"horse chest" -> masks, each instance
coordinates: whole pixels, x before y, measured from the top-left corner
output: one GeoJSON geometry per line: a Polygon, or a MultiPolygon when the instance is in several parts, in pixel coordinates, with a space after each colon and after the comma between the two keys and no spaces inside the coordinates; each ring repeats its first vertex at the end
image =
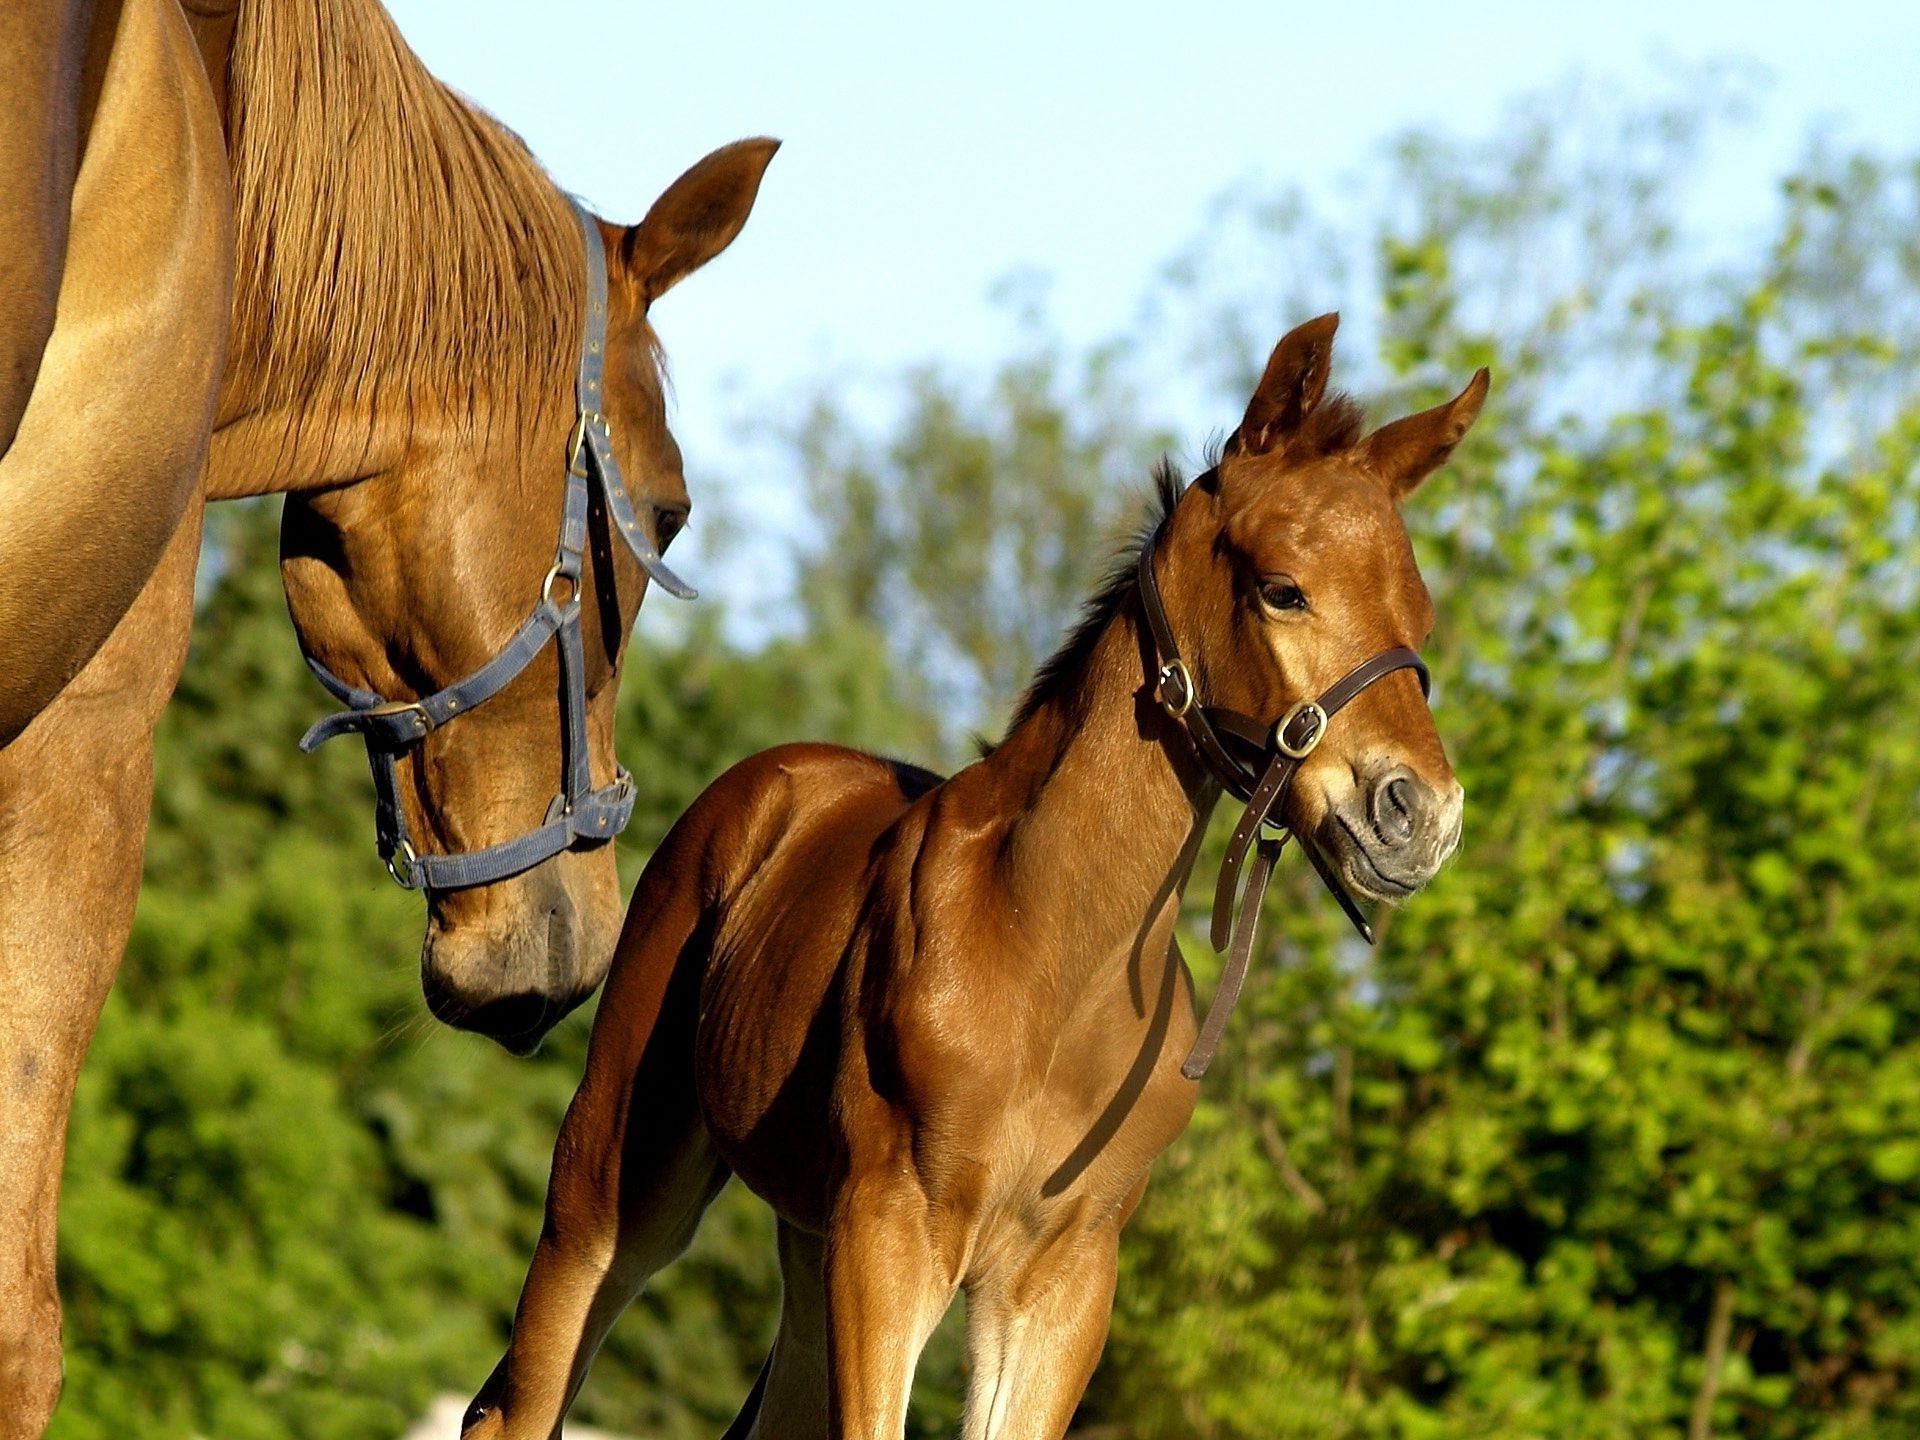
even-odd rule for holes
{"type": "Polygon", "coordinates": [[[1105,1215],[1131,1205],[1153,1161],[1186,1127],[1197,1092],[1177,1068],[1194,1034],[1192,1004],[1179,962],[1170,956],[1163,970],[1150,970],[1138,1001],[1121,962],[1110,968],[1118,983],[1091,987],[1065,1006],[1047,1005],[1044,990],[999,987],[990,995],[975,995],[967,1019],[946,986],[929,987],[930,1001],[896,1018],[884,1052],[893,1067],[921,1184],[938,1206],[966,1215],[982,1230],[1043,1231],[1062,1210],[1105,1215]]]}

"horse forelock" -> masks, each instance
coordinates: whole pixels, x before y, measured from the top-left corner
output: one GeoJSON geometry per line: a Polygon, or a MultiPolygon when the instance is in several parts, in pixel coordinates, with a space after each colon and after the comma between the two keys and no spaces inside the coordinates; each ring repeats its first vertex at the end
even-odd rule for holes
{"type": "Polygon", "coordinates": [[[585,279],[579,228],[567,201],[517,136],[435,79],[415,57],[377,0],[259,0],[241,7],[229,72],[237,257],[229,382],[246,408],[293,410],[311,426],[446,406],[480,414],[492,426],[552,396],[570,382],[579,342],[585,279]]]}

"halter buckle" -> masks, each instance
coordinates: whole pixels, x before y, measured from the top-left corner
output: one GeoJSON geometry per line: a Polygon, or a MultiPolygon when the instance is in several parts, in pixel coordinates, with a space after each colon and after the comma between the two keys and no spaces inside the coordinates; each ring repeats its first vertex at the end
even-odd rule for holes
{"type": "Polygon", "coordinates": [[[1182,659],[1176,657],[1159,668],[1156,677],[1155,696],[1159,704],[1175,719],[1184,718],[1194,706],[1197,692],[1190,671],[1182,659]],[[1178,688],[1177,698],[1169,689],[1177,682],[1178,688]]]}
{"type": "Polygon", "coordinates": [[[408,841],[403,838],[396,841],[392,850],[382,857],[388,873],[401,888],[412,889],[412,873],[418,858],[408,841]]]}
{"type": "Polygon", "coordinates": [[[588,471],[579,463],[587,441],[587,431],[589,424],[596,423],[606,430],[610,440],[612,432],[602,412],[583,410],[578,412],[568,443],[567,467],[569,475],[579,478],[588,478],[588,471]]]}
{"type": "Polygon", "coordinates": [[[1305,700],[1294,705],[1274,727],[1274,744],[1280,753],[1293,760],[1304,760],[1315,750],[1327,731],[1329,717],[1317,700],[1305,700]],[[1289,741],[1288,735],[1295,721],[1303,716],[1311,716],[1314,724],[1306,739],[1297,745],[1289,741]]]}
{"type": "Polygon", "coordinates": [[[388,718],[411,714],[417,717],[418,734],[411,738],[415,743],[436,727],[433,717],[423,704],[417,701],[386,701],[363,712],[370,717],[388,718]]]}

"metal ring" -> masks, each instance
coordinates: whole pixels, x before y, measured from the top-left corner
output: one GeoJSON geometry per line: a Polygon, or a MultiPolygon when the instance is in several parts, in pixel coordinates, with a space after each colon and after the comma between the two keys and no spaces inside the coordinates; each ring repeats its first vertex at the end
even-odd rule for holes
{"type": "Polygon", "coordinates": [[[546,574],[542,584],[541,593],[543,601],[557,605],[564,602],[553,601],[552,590],[555,579],[566,577],[573,592],[564,603],[569,605],[578,599],[580,588],[578,578],[562,570],[563,561],[557,559],[546,574]]]}
{"type": "Polygon", "coordinates": [[[1190,671],[1182,659],[1176,658],[1161,666],[1157,674],[1156,698],[1174,719],[1183,718],[1193,707],[1196,697],[1196,690],[1190,671]],[[1176,679],[1180,682],[1180,697],[1177,702],[1169,698],[1167,691],[1169,682],[1176,679]]]}
{"type": "Polygon", "coordinates": [[[1274,743],[1279,752],[1293,760],[1303,760],[1315,750],[1326,732],[1330,719],[1317,700],[1307,700],[1294,705],[1275,726],[1274,743]],[[1317,718],[1307,741],[1297,747],[1288,741],[1288,732],[1297,718],[1309,714],[1317,718]]]}
{"type": "Polygon", "coordinates": [[[392,851],[382,857],[388,873],[402,888],[412,889],[412,873],[417,863],[418,857],[407,840],[403,838],[396,841],[392,851]],[[405,869],[397,868],[396,861],[405,869]]]}

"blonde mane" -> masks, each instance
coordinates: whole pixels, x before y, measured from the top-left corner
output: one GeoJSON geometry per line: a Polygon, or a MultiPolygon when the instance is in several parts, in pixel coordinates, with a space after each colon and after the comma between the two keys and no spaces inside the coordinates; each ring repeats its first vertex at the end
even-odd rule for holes
{"type": "Polygon", "coordinates": [[[249,409],[287,409],[316,417],[411,412],[424,399],[465,407],[493,423],[570,380],[580,339],[585,279],[579,228],[567,201],[516,136],[436,80],[415,57],[377,0],[250,0],[240,8],[230,67],[230,138],[237,250],[229,398],[249,409]]]}

